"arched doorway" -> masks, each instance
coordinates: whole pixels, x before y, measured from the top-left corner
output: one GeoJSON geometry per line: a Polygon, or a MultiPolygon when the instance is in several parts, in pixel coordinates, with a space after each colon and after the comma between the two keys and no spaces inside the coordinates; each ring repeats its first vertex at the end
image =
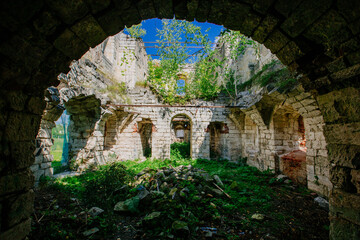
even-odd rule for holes
{"type": "Polygon", "coordinates": [[[190,158],[191,156],[191,139],[192,125],[191,120],[187,115],[183,114],[179,114],[174,116],[171,120],[170,129],[171,127],[171,138],[170,155],[171,157],[175,157],[190,158]]]}
{"type": "Polygon", "coordinates": [[[278,170],[286,175],[295,182],[306,186],[307,182],[306,152],[305,142],[306,144],[304,122],[303,117],[294,109],[289,105],[284,105],[276,110],[273,115],[274,141],[275,152],[278,157],[275,163],[276,170],[278,170]]]}

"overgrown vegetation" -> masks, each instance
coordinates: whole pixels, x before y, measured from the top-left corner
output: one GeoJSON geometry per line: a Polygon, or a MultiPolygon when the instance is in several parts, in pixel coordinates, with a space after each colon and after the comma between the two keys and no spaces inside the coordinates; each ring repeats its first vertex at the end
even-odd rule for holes
{"type": "MultiPolygon", "coordinates": [[[[207,232],[200,229],[206,226],[216,230],[215,239],[259,239],[265,236],[280,239],[293,239],[326,238],[328,230],[327,213],[313,206],[313,196],[303,187],[279,182],[271,171],[261,172],[255,168],[225,161],[196,160],[177,157],[164,160],[128,161],[120,163],[111,163],[94,171],[87,172],[79,176],[49,181],[47,186],[43,187],[34,217],[34,226],[30,239],[88,239],[81,234],[86,230],[96,227],[100,230],[90,237],[94,239],[113,239],[117,237],[124,239],[202,239],[207,232]],[[112,209],[119,200],[131,203],[127,213],[119,214],[112,209]],[[212,179],[215,174],[223,181],[222,192],[215,187],[212,179]],[[95,206],[105,210],[99,215],[93,216],[86,211],[95,206]],[[257,212],[265,218],[258,220],[251,218],[257,212]],[[149,195],[140,200],[140,196],[144,193],[144,189],[150,191],[149,195]],[[187,227],[179,228],[184,222],[187,227]],[[166,184],[157,184],[159,181],[166,184]]],[[[185,148],[184,144],[177,149],[185,148]]]]}
{"type": "Polygon", "coordinates": [[[284,92],[290,90],[297,85],[297,81],[295,73],[290,72],[287,68],[282,66],[279,60],[272,60],[270,63],[266,64],[251,78],[247,81],[241,84],[239,88],[242,91],[246,90],[250,88],[255,85],[263,87],[273,84],[273,88],[277,88],[279,92],[284,92]]]}
{"type": "Polygon", "coordinates": [[[174,159],[186,159],[190,158],[190,152],[191,148],[190,146],[190,142],[185,142],[186,141],[182,142],[175,142],[171,144],[170,149],[170,154],[173,160],[174,159]]]}
{"type": "Polygon", "coordinates": [[[171,19],[173,20],[163,20],[163,29],[158,31],[158,35],[160,39],[158,42],[159,48],[158,54],[160,57],[160,62],[150,62],[149,67],[149,72],[148,83],[157,94],[160,95],[164,102],[171,104],[178,103],[182,104],[192,99],[197,99],[212,100],[218,96],[220,92],[225,92],[230,98],[235,98],[238,92],[238,86],[242,77],[234,73],[230,66],[232,61],[236,61],[244,52],[247,47],[251,45],[258,47],[256,43],[238,32],[227,30],[222,33],[217,44],[217,48],[213,49],[207,33],[202,33],[200,27],[186,21],[171,19]],[[185,76],[186,80],[185,86],[178,87],[177,80],[183,77],[182,70],[189,63],[194,64],[194,72],[185,76]],[[201,46],[204,47],[189,56],[187,48],[189,44],[192,46],[201,46]],[[221,54],[221,48],[223,46],[230,50],[228,54],[221,54]],[[179,90],[185,94],[178,95],[179,90]]]}

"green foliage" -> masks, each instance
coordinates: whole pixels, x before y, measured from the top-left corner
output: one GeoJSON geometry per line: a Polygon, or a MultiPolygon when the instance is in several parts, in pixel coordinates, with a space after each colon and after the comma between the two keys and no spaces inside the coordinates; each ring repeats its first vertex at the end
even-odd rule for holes
{"type": "Polygon", "coordinates": [[[235,76],[234,72],[227,65],[230,59],[235,60],[244,53],[245,49],[250,45],[255,45],[254,41],[246,37],[238,32],[229,30],[222,32],[221,37],[218,44],[227,46],[230,50],[229,55],[224,56],[220,53],[221,49],[211,49],[211,43],[207,34],[202,33],[200,27],[188,22],[179,20],[171,19],[173,20],[163,20],[163,28],[157,32],[160,39],[158,42],[160,61],[159,63],[150,62],[148,82],[151,87],[166,103],[173,104],[178,103],[183,104],[192,99],[197,99],[212,100],[218,96],[220,92],[226,92],[230,98],[235,98],[239,90],[240,76],[235,76]],[[186,63],[195,63],[195,70],[193,74],[186,76],[186,84],[184,89],[179,89],[177,82],[183,68],[186,63]],[[197,46],[202,46],[204,48],[189,56],[185,44],[180,42],[188,43],[197,46]],[[179,95],[179,91],[185,94],[179,95]]]}
{"type": "MultiPolygon", "coordinates": [[[[225,160],[217,161],[213,160],[176,158],[163,160],[156,159],[143,161],[127,161],[120,163],[112,163],[92,172],[87,172],[79,176],[57,179],[50,187],[59,190],[60,195],[69,194],[67,198],[70,203],[63,210],[61,204],[65,199],[56,197],[45,210],[36,214],[42,218],[42,224],[36,224],[33,239],[44,239],[43,235],[52,239],[85,239],[80,232],[97,226],[100,230],[93,239],[113,239],[119,236],[119,230],[123,228],[124,217],[114,213],[113,208],[116,202],[123,201],[129,203],[133,214],[137,214],[133,219],[143,219],[138,225],[132,224],[144,239],[166,239],[180,236],[174,232],[172,224],[175,220],[185,222],[189,228],[190,234],[186,239],[201,239],[198,227],[209,226],[217,228],[219,237],[226,239],[233,239],[235,232],[247,232],[247,237],[253,237],[248,231],[252,231],[258,236],[270,234],[280,238],[284,232],[292,236],[294,230],[306,227],[299,222],[295,220],[293,215],[300,211],[294,211],[294,207],[285,213],[282,206],[290,204],[289,195],[294,193],[290,189],[296,187],[297,197],[304,196],[304,200],[309,198],[310,192],[305,188],[293,186],[286,188],[287,184],[278,182],[271,171],[262,172],[253,167],[235,164],[225,160]],[[150,182],[154,180],[158,169],[166,167],[170,170],[178,166],[190,164],[198,170],[191,172],[192,179],[187,180],[179,178],[171,180],[169,174],[166,180],[171,186],[161,194],[155,195],[156,191],[152,191],[151,197],[140,201],[137,196],[140,190],[136,186],[139,177],[134,178],[135,174],[143,172],[141,176],[149,176],[141,183],[150,190],[150,182]],[[224,183],[222,190],[230,196],[205,194],[203,188],[214,187],[212,182],[201,178],[201,174],[218,175],[224,183]],[[94,217],[83,213],[93,206],[98,206],[106,211],[100,215],[94,217]],[[265,214],[265,221],[256,221],[250,218],[255,213],[265,214]],[[174,200],[167,192],[172,188],[177,188],[177,196],[174,200]],[[161,217],[153,220],[150,216],[155,210],[161,217]],[[180,195],[180,189],[188,188],[186,194],[180,195]],[[50,206],[58,204],[61,206],[56,209],[50,206]],[[290,224],[294,229],[288,229],[290,224]],[[234,229],[230,233],[227,229],[234,229]]],[[[126,216],[127,221],[131,221],[131,217],[126,216]]],[[[326,231],[326,223],[322,223],[326,231]]],[[[245,162],[244,158],[239,162],[245,162]]]]}
{"type": "Polygon", "coordinates": [[[59,124],[56,124],[55,128],[52,129],[52,137],[56,139],[57,138],[62,138],[64,135],[64,129],[63,125],[59,124]]]}
{"type": "Polygon", "coordinates": [[[190,158],[190,142],[175,142],[171,144],[170,148],[170,152],[171,158],[175,159],[179,159],[186,158],[184,159],[190,158]]]}
{"type": "Polygon", "coordinates": [[[142,23],[139,23],[141,24],[131,26],[130,28],[125,27],[125,29],[130,35],[130,36],[135,38],[140,39],[146,35],[146,30],[142,28],[142,23]]]}
{"type": "Polygon", "coordinates": [[[242,87],[244,90],[254,85],[258,85],[262,87],[272,84],[277,87],[279,92],[285,92],[291,89],[298,84],[294,73],[290,72],[287,68],[282,67],[281,62],[277,60],[273,60],[269,63],[264,65],[261,70],[256,73],[249,81],[248,79],[246,86],[244,84],[242,87]]]}

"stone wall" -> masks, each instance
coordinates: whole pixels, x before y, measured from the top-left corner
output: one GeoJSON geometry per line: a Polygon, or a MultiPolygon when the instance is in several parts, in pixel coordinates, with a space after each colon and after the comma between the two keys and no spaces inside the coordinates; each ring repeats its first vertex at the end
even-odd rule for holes
{"type": "MultiPolygon", "coordinates": [[[[307,92],[312,91],[321,111],[320,115],[327,145],[327,153],[332,167],[331,180],[336,187],[330,197],[331,220],[330,239],[358,239],[360,234],[358,217],[360,197],[350,183],[358,181],[355,174],[360,168],[358,161],[360,152],[359,133],[360,128],[359,109],[360,42],[358,36],[360,32],[360,2],[356,0],[340,1],[287,1],[283,0],[269,1],[237,1],[231,0],[220,3],[216,1],[122,1],[78,1],[75,5],[73,1],[16,1],[1,1],[1,35],[0,54],[1,60],[0,71],[1,75],[0,114],[0,137],[1,141],[0,162],[0,210],[2,218],[0,229],[0,239],[24,239],[31,228],[31,214],[33,177],[29,169],[34,161],[35,139],[38,132],[45,104],[43,91],[50,86],[57,85],[56,76],[61,72],[67,72],[71,59],[77,59],[90,48],[102,42],[107,36],[114,35],[127,26],[137,24],[143,19],[156,18],[174,18],[212,22],[234,30],[238,30],[269,48],[288,68],[304,73],[301,81],[307,92]],[[16,202],[26,204],[19,208],[11,204],[16,202]]],[[[319,121],[313,124],[315,134],[319,121]]]]}
{"type": "Polygon", "coordinates": [[[45,91],[45,95],[46,107],[40,124],[40,128],[36,137],[35,144],[36,149],[34,153],[35,157],[35,162],[30,168],[34,174],[35,178],[35,185],[37,185],[39,181],[41,176],[51,177],[53,174],[53,170],[50,163],[54,160],[50,150],[53,143],[52,134],[52,130],[55,126],[55,121],[60,117],[63,112],[64,108],[60,103],[60,98],[59,94],[58,89],[54,87],[50,87],[45,91]]]}
{"type": "Polygon", "coordinates": [[[227,116],[230,111],[219,108],[193,108],[179,107],[175,108],[153,107],[133,107],[123,112],[123,117],[113,117],[109,119],[111,121],[106,125],[116,127],[116,129],[111,129],[107,128],[107,134],[111,133],[111,137],[112,142],[111,146],[107,145],[107,149],[104,153],[105,156],[116,154],[117,159],[121,160],[134,159],[139,159],[144,157],[141,141],[141,135],[139,132],[139,126],[144,120],[149,121],[153,124],[151,142],[152,158],[170,158],[170,146],[172,138],[171,120],[174,116],[181,115],[185,115],[190,119],[191,125],[191,134],[190,138],[191,146],[191,156],[194,158],[203,158],[210,159],[210,138],[209,125],[213,122],[221,122],[227,126],[228,131],[222,132],[222,143],[223,147],[222,158],[236,161],[241,155],[241,147],[238,140],[240,135],[234,124],[227,116]],[[113,122],[116,118],[116,123],[113,122]]]}
{"type": "MultiPolygon", "coordinates": [[[[263,170],[269,169],[284,170],[284,163],[282,156],[298,149],[307,150],[305,168],[299,169],[299,176],[306,176],[308,187],[327,197],[332,186],[329,180],[329,167],[326,154],[326,144],[323,133],[323,123],[317,103],[312,96],[299,87],[286,94],[279,93],[275,90],[269,93],[266,88],[254,87],[248,92],[241,92],[235,104],[239,107],[235,112],[225,108],[143,107],[120,107],[115,104],[120,103],[125,99],[110,99],[106,91],[100,91],[96,87],[104,90],[115,83],[126,82],[126,100],[136,105],[157,105],[161,104],[157,96],[148,89],[136,84],[143,81],[146,74],[146,56],[142,49],[142,43],[120,33],[88,52],[78,61],[73,63],[71,72],[61,77],[63,85],[59,88],[71,116],[70,127],[70,157],[82,169],[89,165],[103,163],[110,158],[122,160],[144,158],[144,136],[141,130],[146,122],[152,125],[151,134],[151,149],[153,158],[169,158],[173,132],[171,128],[171,119],[178,114],[184,114],[191,119],[191,154],[193,158],[212,158],[210,153],[214,148],[221,149],[220,156],[234,161],[247,156],[249,164],[263,170]],[[129,58],[126,65],[123,61],[129,50],[143,57],[129,58]],[[304,129],[299,133],[299,116],[303,119],[304,129]],[[214,129],[215,124],[221,124],[223,129],[214,129]],[[110,102],[115,103],[113,106],[105,104],[110,102]],[[135,69],[141,76],[134,74],[135,69]],[[300,141],[307,146],[300,146],[300,141]]],[[[260,44],[259,55],[254,55],[254,48],[247,48],[243,57],[234,62],[228,63],[235,67],[239,74],[246,76],[243,80],[248,80],[253,73],[248,64],[258,66],[255,70],[276,58],[260,44]]],[[[208,103],[197,101],[193,105],[226,105],[230,103],[227,98],[208,103]]]]}

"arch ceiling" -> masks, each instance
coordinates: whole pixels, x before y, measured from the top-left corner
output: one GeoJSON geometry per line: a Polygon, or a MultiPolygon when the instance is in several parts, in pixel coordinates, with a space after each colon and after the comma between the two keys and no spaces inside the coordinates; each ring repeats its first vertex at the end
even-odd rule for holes
{"type": "Polygon", "coordinates": [[[13,194],[24,200],[23,211],[16,215],[19,219],[3,220],[0,231],[0,239],[23,239],[30,230],[30,216],[33,199],[31,174],[29,167],[34,160],[33,155],[34,148],[33,144],[45,105],[43,98],[44,91],[47,87],[58,84],[57,75],[62,72],[67,72],[71,60],[78,59],[90,48],[100,43],[108,36],[115,34],[127,26],[139,23],[142,19],[175,17],[179,19],[206,21],[224,26],[233,30],[238,30],[269,48],[281,61],[291,69],[303,73],[303,77],[300,81],[306,90],[311,90],[316,96],[326,124],[324,131],[327,139],[330,161],[337,166],[332,173],[332,180],[337,188],[330,198],[332,216],[342,216],[332,219],[331,230],[332,239],[354,239],[360,235],[359,229],[360,222],[358,216],[354,212],[360,213],[360,207],[353,203],[360,202],[359,196],[346,190],[346,185],[360,174],[357,162],[360,151],[360,94],[359,90],[360,58],[360,0],[216,0],[141,0],[137,1],[125,0],[13,0],[0,3],[0,136],[2,147],[0,151],[0,208],[2,219],[12,218],[12,214],[1,209],[2,203],[7,203],[7,196],[13,194]]]}

